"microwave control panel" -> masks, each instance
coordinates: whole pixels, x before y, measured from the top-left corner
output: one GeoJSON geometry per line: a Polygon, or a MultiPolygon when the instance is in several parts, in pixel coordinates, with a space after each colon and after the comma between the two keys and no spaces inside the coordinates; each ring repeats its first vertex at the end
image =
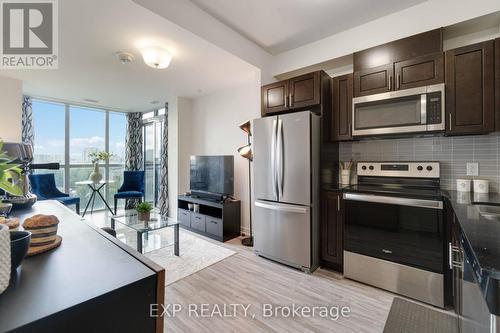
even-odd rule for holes
{"type": "Polygon", "coordinates": [[[437,91],[438,92],[432,92],[427,94],[427,115],[426,113],[427,120],[427,124],[440,124],[442,121],[442,96],[441,92],[437,91]]]}

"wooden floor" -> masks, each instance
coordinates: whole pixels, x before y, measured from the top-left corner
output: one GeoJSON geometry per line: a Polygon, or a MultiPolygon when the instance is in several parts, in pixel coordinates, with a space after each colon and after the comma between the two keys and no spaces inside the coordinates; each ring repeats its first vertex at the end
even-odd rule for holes
{"type": "MultiPolygon", "coordinates": [[[[204,238],[219,245],[232,249],[236,254],[166,287],[166,304],[180,304],[183,308],[175,317],[165,318],[165,332],[314,332],[382,332],[388,314],[395,295],[391,293],[346,279],[342,275],[320,268],[310,275],[255,255],[252,249],[242,246],[238,238],[225,243],[217,242],[204,238]],[[272,304],[276,306],[323,306],[350,307],[350,317],[333,320],[316,316],[312,318],[287,318],[283,317],[271,318],[263,318],[262,311],[264,304],[272,304]],[[208,304],[210,311],[216,305],[222,309],[223,305],[237,304],[250,305],[247,318],[244,313],[240,307],[236,317],[226,317],[198,318],[194,315],[189,315],[189,304],[196,304],[200,310],[201,304],[208,304]]],[[[101,227],[108,224],[109,214],[101,212],[87,216],[86,219],[101,227]]]]}
{"type": "Polygon", "coordinates": [[[181,304],[183,310],[176,314],[175,318],[165,318],[165,332],[382,332],[394,295],[390,293],[343,278],[342,276],[333,272],[320,269],[309,275],[255,255],[252,250],[241,245],[239,238],[222,244],[238,253],[177,282],[166,288],[166,304],[181,304]],[[262,313],[263,304],[290,306],[294,304],[301,306],[348,306],[351,312],[349,317],[333,320],[317,316],[313,318],[287,318],[283,317],[273,318],[264,318],[262,313]],[[194,315],[189,315],[188,307],[190,303],[199,305],[205,303],[209,304],[211,310],[213,305],[233,304],[238,303],[250,306],[247,317],[244,316],[244,311],[240,310],[237,317],[228,317],[198,318],[194,315]],[[255,313],[255,319],[250,315],[255,313]]]}

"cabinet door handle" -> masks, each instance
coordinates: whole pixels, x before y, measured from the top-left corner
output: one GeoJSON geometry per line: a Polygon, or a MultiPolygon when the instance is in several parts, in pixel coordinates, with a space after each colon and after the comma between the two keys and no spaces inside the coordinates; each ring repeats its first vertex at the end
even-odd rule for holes
{"type": "Polygon", "coordinates": [[[452,131],[452,115],[450,112],[449,117],[449,131],[452,131]]]}
{"type": "Polygon", "coordinates": [[[393,90],[393,85],[392,81],[393,81],[392,75],[390,75],[389,78],[389,90],[393,90]]]}
{"type": "Polygon", "coordinates": [[[449,265],[449,269],[453,269],[453,256],[452,245],[450,241],[449,244],[449,256],[448,261],[449,265]]]}
{"type": "Polygon", "coordinates": [[[400,74],[398,74],[397,77],[397,88],[399,91],[400,87],[400,74]]]}
{"type": "Polygon", "coordinates": [[[337,196],[337,206],[339,212],[341,210],[340,203],[340,196],[341,195],[337,196]]]}
{"type": "Polygon", "coordinates": [[[288,104],[287,101],[288,97],[289,96],[285,95],[284,107],[287,108],[288,107],[287,104],[288,104]]]}
{"type": "Polygon", "coordinates": [[[289,93],[289,103],[290,107],[293,107],[293,97],[292,93],[289,93]]]}

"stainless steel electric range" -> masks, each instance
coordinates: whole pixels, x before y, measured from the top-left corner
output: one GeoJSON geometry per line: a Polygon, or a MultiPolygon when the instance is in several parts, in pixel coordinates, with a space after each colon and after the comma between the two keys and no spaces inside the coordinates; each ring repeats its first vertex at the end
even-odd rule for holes
{"type": "Polygon", "coordinates": [[[443,212],[443,203],[440,187],[440,162],[359,162],[357,166],[358,184],[347,188],[343,196],[345,201],[345,230],[344,273],[346,277],[434,305],[444,307],[444,272],[445,234],[443,212]]]}

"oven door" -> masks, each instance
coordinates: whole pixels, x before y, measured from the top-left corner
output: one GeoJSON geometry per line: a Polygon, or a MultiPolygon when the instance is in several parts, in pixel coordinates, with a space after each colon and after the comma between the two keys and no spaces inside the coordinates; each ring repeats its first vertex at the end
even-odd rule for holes
{"type": "Polygon", "coordinates": [[[445,235],[443,221],[443,201],[425,200],[357,193],[345,193],[345,250],[351,252],[437,273],[443,273],[444,239],[445,235]]]}
{"type": "Polygon", "coordinates": [[[407,89],[407,90],[360,97],[353,99],[353,115],[352,130],[353,136],[358,136],[420,132],[425,132],[427,129],[427,102],[426,87],[407,89]]]}

